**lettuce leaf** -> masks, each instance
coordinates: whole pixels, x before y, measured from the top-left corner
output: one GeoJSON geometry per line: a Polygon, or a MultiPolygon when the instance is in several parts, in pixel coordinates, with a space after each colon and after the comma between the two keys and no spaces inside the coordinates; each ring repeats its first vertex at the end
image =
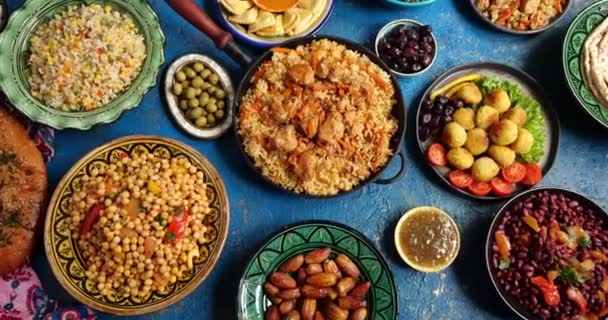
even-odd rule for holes
{"type": "Polygon", "coordinates": [[[537,163],[544,154],[545,133],[544,128],[544,117],[540,103],[533,98],[522,94],[520,86],[517,84],[507,80],[502,80],[492,76],[484,76],[477,83],[484,95],[495,89],[502,89],[507,92],[513,105],[519,106],[527,112],[527,121],[524,126],[532,135],[534,139],[534,143],[530,151],[527,153],[519,155],[520,159],[528,163],[537,163]]]}

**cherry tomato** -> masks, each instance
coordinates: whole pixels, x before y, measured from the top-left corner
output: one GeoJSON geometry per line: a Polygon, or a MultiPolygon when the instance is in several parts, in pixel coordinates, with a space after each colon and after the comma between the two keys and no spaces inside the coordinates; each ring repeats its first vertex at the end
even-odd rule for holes
{"type": "Polygon", "coordinates": [[[489,183],[478,181],[473,181],[471,185],[468,186],[468,189],[475,195],[480,196],[484,196],[488,194],[489,194],[492,189],[492,188],[489,183]]]}
{"type": "Polygon", "coordinates": [[[504,180],[510,183],[517,183],[523,180],[526,176],[527,171],[525,165],[521,163],[515,162],[510,165],[507,166],[502,169],[502,176],[504,180]]]}
{"type": "Polygon", "coordinates": [[[586,300],[580,291],[580,290],[574,287],[569,287],[566,291],[567,298],[572,301],[578,306],[581,313],[585,313],[587,309],[587,302],[586,300]]]}
{"type": "Polygon", "coordinates": [[[529,186],[533,186],[539,183],[542,178],[542,171],[540,167],[536,164],[529,163],[531,164],[525,164],[526,170],[526,175],[524,179],[520,181],[520,183],[529,186]]]}
{"type": "Polygon", "coordinates": [[[538,287],[542,291],[544,299],[547,305],[552,306],[559,305],[560,301],[560,297],[557,286],[552,282],[542,276],[535,276],[530,279],[532,283],[538,287]]]}
{"type": "Polygon", "coordinates": [[[490,186],[491,185],[492,190],[496,195],[501,196],[507,195],[513,193],[515,190],[515,185],[504,180],[504,179],[500,177],[496,177],[491,180],[490,186]]]}
{"type": "Polygon", "coordinates": [[[449,172],[448,177],[451,183],[457,187],[463,189],[467,188],[469,186],[473,183],[473,179],[470,173],[466,171],[460,170],[453,170],[449,172]]]}
{"type": "Polygon", "coordinates": [[[182,238],[187,226],[188,222],[189,212],[185,206],[177,207],[177,212],[171,221],[166,231],[165,237],[163,242],[166,244],[176,242],[182,238]]]}
{"type": "Polygon", "coordinates": [[[83,235],[88,234],[91,230],[94,224],[99,220],[100,216],[100,211],[104,208],[104,204],[97,204],[91,208],[91,210],[85,219],[81,230],[81,234],[83,235]]]}
{"type": "Polygon", "coordinates": [[[433,165],[438,166],[444,166],[447,164],[447,160],[446,151],[443,145],[439,143],[433,143],[429,148],[427,154],[427,158],[429,162],[433,165]]]}

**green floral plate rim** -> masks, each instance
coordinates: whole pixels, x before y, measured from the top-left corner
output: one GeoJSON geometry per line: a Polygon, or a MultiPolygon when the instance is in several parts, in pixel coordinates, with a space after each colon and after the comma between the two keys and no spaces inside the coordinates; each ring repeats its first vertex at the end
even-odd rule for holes
{"type": "Polygon", "coordinates": [[[73,128],[83,130],[89,130],[94,125],[114,122],[125,111],[134,108],[140,104],[146,92],[156,84],[160,68],[164,61],[164,49],[165,37],[160,25],[159,17],[145,0],[28,0],[23,6],[12,14],[4,31],[0,36],[0,54],[3,58],[3,62],[0,66],[0,89],[4,91],[10,102],[30,119],[57,129],[73,128]],[[27,64],[29,45],[29,38],[36,27],[54,15],[63,11],[68,5],[79,5],[97,3],[101,5],[108,5],[132,18],[143,36],[146,47],[146,58],[139,74],[125,91],[106,105],[92,111],[82,112],[66,112],[47,106],[41,101],[30,95],[27,78],[30,73],[27,64]]]}
{"type": "Polygon", "coordinates": [[[255,254],[247,265],[240,281],[237,299],[238,307],[237,311],[239,320],[264,320],[264,313],[270,302],[266,297],[263,291],[262,286],[270,274],[276,270],[284,262],[294,255],[323,247],[330,247],[334,253],[343,253],[350,257],[361,270],[362,278],[370,281],[372,285],[368,295],[368,320],[398,320],[398,295],[392,273],[382,254],[378,251],[370,240],[361,233],[346,225],[329,221],[314,220],[295,224],[283,228],[269,238],[255,254]]]}
{"type": "Polygon", "coordinates": [[[570,25],[566,34],[563,46],[562,60],[564,73],[568,86],[578,102],[591,116],[601,124],[608,128],[608,108],[601,106],[585,84],[581,73],[580,54],[582,48],[587,37],[608,15],[608,0],[600,0],[583,9],[574,19],[570,25]]]}
{"type": "Polygon", "coordinates": [[[229,222],[229,202],[223,181],[213,165],[201,154],[193,148],[175,140],[153,135],[133,135],[111,141],[91,151],[80,160],[64,175],[54,192],[48,206],[44,228],[44,248],[52,272],[66,291],[79,301],[97,310],[118,315],[138,315],[157,311],[166,308],[190,294],[205,280],[216,264],[222,251],[228,234],[229,222]],[[175,157],[187,157],[191,163],[202,171],[207,188],[206,193],[211,211],[204,219],[208,229],[205,234],[209,241],[199,246],[199,257],[194,259],[194,268],[185,274],[163,292],[155,291],[143,297],[106,297],[101,295],[95,284],[86,279],[83,260],[66,222],[70,196],[81,189],[81,178],[86,172],[90,173],[92,169],[107,166],[111,159],[116,159],[126,154],[140,154],[151,153],[164,158],[175,157]]]}

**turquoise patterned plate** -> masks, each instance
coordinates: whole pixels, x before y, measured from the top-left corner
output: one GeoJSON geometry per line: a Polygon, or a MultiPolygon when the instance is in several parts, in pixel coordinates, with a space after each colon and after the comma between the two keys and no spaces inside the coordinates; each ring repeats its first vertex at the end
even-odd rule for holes
{"type": "Polygon", "coordinates": [[[4,32],[0,36],[0,54],[3,62],[0,66],[0,89],[4,91],[11,103],[32,120],[58,129],[71,128],[86,130],[97,124],[114,122],[125,111],[133,108],[140,104],[145,93],[155,85],[160,66],[164,63],[164,55],[163,50],[165,38],[160,26],[159,20],[152,8],[143,0],[29,0],[18,10],[13,13],[4,32]],[[72,5],[92,4],[97,3],[104,6],[108,5],[130,17],[135,23],[140,33],[144,36],[146,48],[146,57],[140,73],[125,91],[106,105],[92,111],[80,112],[66,112],[47,106],[41,101],[31,96],[27,79],[30,73],[27,63],[29,55],[29,39],[36,27],[72,5]]]}
{"type": "Polygon", "coordinates": [[[264,320],[264,312],[270,303],[263,291],[262,286],[270,274],[276,271],[280,265],[294,255],[307,252],[324,247],[330,247],[334,253],[342,253],[350,257],[357,265],[361,271],[362,278],[370,281],[372,285],[368,295],[368,320],[398,320],[398,297],[392,274],[385,260],[369,239],[359,232],[345,225],[327,221],[310,221],[286,227],[270,238],[258,251],[246,267],[245,271],[240,283],[238,298],[238,320],[264,320]]]}
{"type": "Polygon", "coordinates": [[[602,107],[585,84],[581,73],[580,58],[580,52],[588,35],[608,16],[608,0],[601,0],[594,3],[579,13],[572,22],[568,30],[564,41],[563,50],[563,67],[566,80],[571,91],[574,95],[581,106],[595,119],[604,126],[608,128],[608,107],[602,107]]]}

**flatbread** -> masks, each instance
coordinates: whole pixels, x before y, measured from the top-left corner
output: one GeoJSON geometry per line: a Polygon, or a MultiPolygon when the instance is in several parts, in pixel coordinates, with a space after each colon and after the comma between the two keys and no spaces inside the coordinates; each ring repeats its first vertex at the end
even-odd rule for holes
{"type": "Polygon", "coordinates": [[[37,231],[42,211],[45,210],[45,203],[48,185],[46,167],[41,154],[23,126],[0,105],[0,159],[0,258],[0,275],[13,271],[24,264],[32,254],[37,231]]]}
{"type": "Polygon", "coordinates": [[[582,66],[582,74],[584,82],[601,105],[608,108],[608,21],[606,18],[601,24],[597,26],[591,34],[587,38],[582,48],[580,61],[582,66]]]}

